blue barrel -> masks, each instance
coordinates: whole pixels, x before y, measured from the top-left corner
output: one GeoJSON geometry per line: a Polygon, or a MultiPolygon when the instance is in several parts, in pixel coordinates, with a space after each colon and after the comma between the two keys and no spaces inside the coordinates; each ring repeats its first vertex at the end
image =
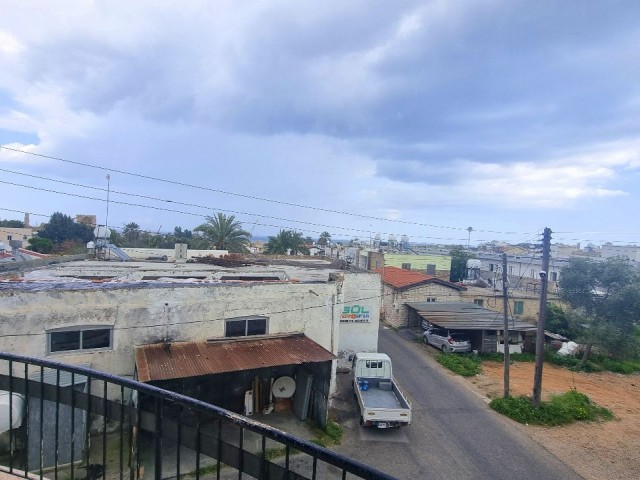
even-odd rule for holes
{"type": "Polygon", "coordinates": [[[363,380],[362,382],[361,389],[363,391],[367,391],[369,388],[369,382],[367,380],[363,380]]]}

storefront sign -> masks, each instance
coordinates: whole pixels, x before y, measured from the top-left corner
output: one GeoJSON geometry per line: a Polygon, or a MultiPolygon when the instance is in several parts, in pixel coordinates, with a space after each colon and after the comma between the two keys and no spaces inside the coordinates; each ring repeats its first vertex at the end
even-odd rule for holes
{"type": "Polygon", "coordinates": [[[370,322],[370,314],[366,307],[359,305],[352,305],[350,306],[344,306],[340,318],[340,323],[366,323],[370,322]]]}

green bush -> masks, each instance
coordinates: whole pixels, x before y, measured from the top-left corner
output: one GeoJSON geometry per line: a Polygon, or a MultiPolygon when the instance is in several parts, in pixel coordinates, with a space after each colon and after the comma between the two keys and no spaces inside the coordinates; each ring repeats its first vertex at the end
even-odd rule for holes
{"type": "Polygon", "coordinates": [[[548,401],[542,402],[538,408],[534,407],[529,397],[515,397],[494,399],[490,402],[490,407],[502,414],[520,423],[552,426],[568,424],[576,421],[593,420],[609,420],[613,418],[612,412],[607,409],[593,404],[589,397],[575,390],[571,390],[563,394],[555,395],[548,401]]]}
{"type": "Polygon", "coordinates": [[[545,354],[545,360],[549,363],[568,368],[572,370],[577,370],[587,372],[600,372],[605,370],[617,373],[628,374],[634,373],[640,371],[640,361],[636,360],[620,360],[614,359],[601,355],[591,355],[588,360],[584,365],[580,365],[582,359],[572,356],[565,356],[559,355],[555,352],[548,350],[545,354]]]}
{"type": "MultiPolygon", "coordinates": [[[[535,355],[528,353],[520,353],[522,354],[515,353],[510,354],[510,359],[511,363],[520,362],[535,362],[535,355]]],[[[495,352],[490,353],[483,353],[479,354],[480,358],[484,361],[491,361],[502,362],[504,361],[504,357],[503,353],[495,352]]]]}
{"type": "Polygon", "coordinates": [[[481,372],[481,359],[477,355],[471,354],[440,353],[436,356],[436,360],[442,365],[457,374],[466,377],[477,375],[481,372]]]}

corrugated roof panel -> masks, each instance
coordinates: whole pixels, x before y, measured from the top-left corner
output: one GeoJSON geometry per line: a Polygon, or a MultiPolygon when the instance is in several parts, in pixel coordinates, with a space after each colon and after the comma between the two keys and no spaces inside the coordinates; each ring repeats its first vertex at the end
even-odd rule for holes
{"type": "Polygon", "coordinates": [[[279,337],[247,338],[205,342],[184,342],[169,344],[155,344],[136,347],[136,364],[138,372],[138,379],[143,382],[200,376],[285,365],[330,361],[337,357],[301,333],[279,337]]]}
{"type": "MultiPolygon", "coordinates": [[[[457,303],[451,302],[435,302],[431,303],[427,302],[411,302],[406,304],[415,309],[420,317],[431,323],[441,327],[450,329],[473,330],[502,330],[503,326],[503,318],[502,313],[483,308],[471,303],[461,302],[457,303]]],[[[529,331],[536,330],[536,326],[530,323],[517,320],[509,320],[509,329],[516,331],[529,331]]]]}

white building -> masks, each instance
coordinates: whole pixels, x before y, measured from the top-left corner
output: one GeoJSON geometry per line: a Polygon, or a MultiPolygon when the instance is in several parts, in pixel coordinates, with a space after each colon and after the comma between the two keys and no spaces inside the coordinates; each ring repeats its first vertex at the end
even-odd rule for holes
{"type": "MultiPolygon", "coordinates": [[[[228,342],[227,348],[235,350],[242,340],[261,340],[251,344],[257,359],[265,352],[264,371],[253,370],[241,373],[225,366],[225,358],[219,358],[213,374],[228,374],[219,383],[227,388],[230,381],[243,382],[258,375],[296,375],[305,365],[285,365],[272,352],[277,339],[300,333],[312,344],[302,342],[315,352],[324,349],[331,358],[345,357],[353,351],[377,351],[381,284],[379,275],[372,272],[350,272],[328,268],[328,261],[291,261],[285,265],[249,266],[229,268],[203,264],[78,262],[50,267],[26,274],[21,281],[0,281],[0,350],[39,357],[46,357],[72,364],[90,364],[92,368],[127,377],[136,375],[136,357],[145,358],[145,349],[151,345],[165,344],[165,353],[172,351],[170,346],[190,342],[202,346],[211,342],[228,342]]],[[[336,361],[325,362],[314,368],[315,355],[305,369],[315,374],[314,387],[316,402],[322,405],[335,388],[336,361]]],[[[194,387],[194,372],[168,378],[174,383],[180,382],[179,391],[194,387]]],[[[180,361],[189,368],[200,359],[172,357],[168,359],[178,370],[180,361]]],[[[234,398],[251,386],[240,384],[229,395],[234,398]]],[[[280,349],[299,344],[296,335],[280,349]]],[[[305,353],[296,351],[296,362],[303,362],[305,353]]],[[[215,379],[206,381],[209,386],[216,383],[215,379]]],[[[155,381],[152,374],[146,381],[155,381]]],[[[288,356],[285,349],[280,356],[288,356]]]]}
{"type": "Polygon", "coordinates": [[[623,257],[635,262],[640,261],[640,246],[632,245],[615,245],[608,243],[601,246],[600,254],[601,258],[623,257]]]}

